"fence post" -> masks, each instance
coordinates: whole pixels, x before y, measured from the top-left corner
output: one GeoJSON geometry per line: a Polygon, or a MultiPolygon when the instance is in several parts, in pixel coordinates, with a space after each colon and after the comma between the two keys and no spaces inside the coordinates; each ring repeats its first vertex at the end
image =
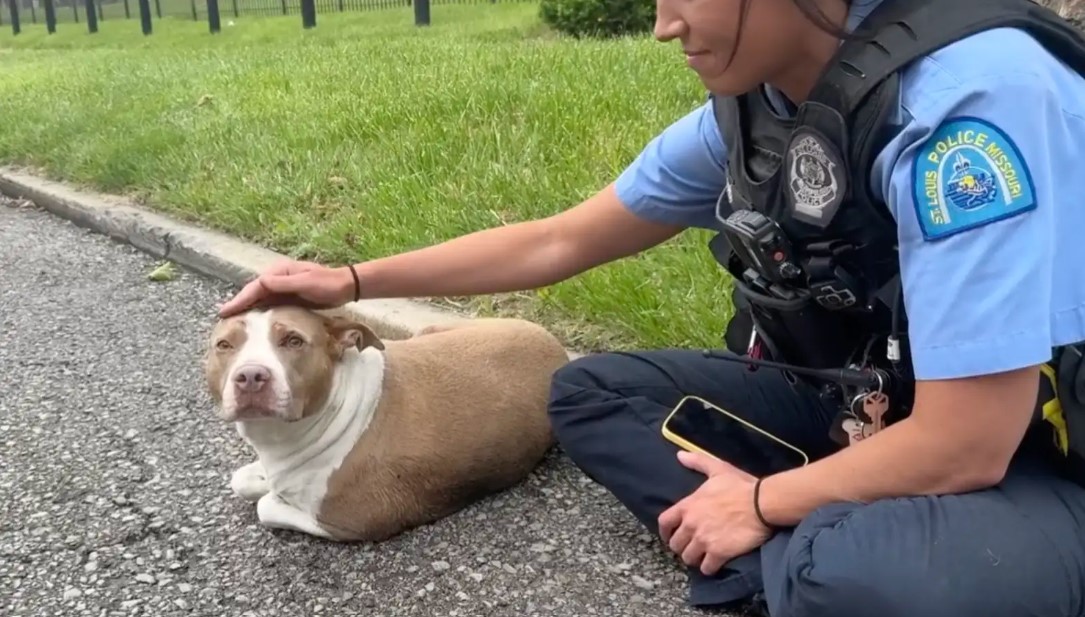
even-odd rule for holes
{"type": "Polygon", "coordinates": [[[303,23],[303,27],[307,29],[315,27],[316,23],[316,15],[315,0],[300,0],[300,6],[303,23]]]}
{"type": "Polygon", "coordinates": [[[47,32],[52,35],[56,30],[56,17],[54,4],[53,0],[43,0],[45,8],[45,16],[47,28],[47,32]]]}
{"type": "Polygon", "coordinates": [[[9,7],[11,10],[11,28],[12,34],[16,35],[22,31],[23,31],[23,27],[18,20],[18,0],[8,0],[9,7]]]}
{"type": "Polygon", "coordinates": [[[196,0],[190,0],[190,5],[193,21],[198,21],[198,13],[196,5],[196,0]]]}
{"type": "Polygon", "coordinates": [[[414,4],[415,26],[426,26],[430,25],[430,0],[414,0],[414,4]]]}
{"type": "Polygon", "coordinates": [[[218,0],[207,0],[207,4],[209,27],[210,31],[212,34],[220,32],[221,27],[218,0]]]}
{"type": "Polygon", "coordinates": [[[150,35],[152,31],[151,9],[150,8],[149,0],[138,0],[142,31],[144,35],[150,35]]]}
{"type": "Polygon", "coordinates": [[[20,17],[18,7],[19,0],[9,0],[9,5],[13,34],[16,35],[20,34],[21,30],[20,17]]]}
{"type": "Polygon", "coordinates": [[[91,34],[98,32],[98,15],[95,9],[95,0],[85,0],[86,14],[87,18],[88,30],[91,34]]]}

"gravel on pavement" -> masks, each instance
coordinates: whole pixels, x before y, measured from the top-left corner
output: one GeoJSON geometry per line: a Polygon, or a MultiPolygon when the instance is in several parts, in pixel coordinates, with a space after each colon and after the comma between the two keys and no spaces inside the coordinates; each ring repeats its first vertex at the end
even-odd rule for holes
{"type": "Polygon", "coordinates": [[[33,207],[0,202],[0,614],[7,616],[314,616],[410,616],[635,615],[639,617],[703,615],[685,605],[686,584],[680,564],[614,500],[555,451],[525,483],[440,521],[376,545],[337,544],[257,525],[254,507],[230,493],[230,472],[253,459],[233,427],[216,420],[202,380],[201,357],[216,306],[233,292],[228,285],[180,269],[173,280],[153,281],[147,276],[160,263],[150,255],[77,227],[33,207]]]}

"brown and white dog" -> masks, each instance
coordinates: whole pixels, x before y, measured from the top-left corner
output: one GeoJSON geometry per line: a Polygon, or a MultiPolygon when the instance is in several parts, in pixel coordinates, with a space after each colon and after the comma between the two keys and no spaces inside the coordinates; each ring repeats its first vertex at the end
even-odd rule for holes
{"type": "Polygon", "coordinates": [[[559,341],[541,326],[518,319],[486,319],[433,328],[405,340],[381,341],[369,327],[340,312],[277,307],[222,319],[212,330],[205,365],[207,383],[222,420],[236,423],[239,433],[254,449],[258,460],[235,471],[230,484],[236,494],[256,503],[257,517],[264,526],[293,530],[335,541],[378,541],[454,513],[480,498],[518,483],[539,463],[553,443],[546,407],[551,374],[569,359],[559,341]]]}

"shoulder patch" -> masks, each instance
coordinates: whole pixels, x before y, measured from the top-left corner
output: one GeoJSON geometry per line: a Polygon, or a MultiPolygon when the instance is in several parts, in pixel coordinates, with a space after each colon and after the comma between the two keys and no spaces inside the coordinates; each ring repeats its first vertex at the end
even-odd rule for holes
{"type": "Polygon", "coordinates": [[[1031,174],[1016,145],[1005,133],[988,121],[969,117],[956,117],[943,122],[917,153],[913,172],[913,194],[917,217],[925,239],[929,241],[943,238],[1035,209],[1037,203],[1031,174]]]}

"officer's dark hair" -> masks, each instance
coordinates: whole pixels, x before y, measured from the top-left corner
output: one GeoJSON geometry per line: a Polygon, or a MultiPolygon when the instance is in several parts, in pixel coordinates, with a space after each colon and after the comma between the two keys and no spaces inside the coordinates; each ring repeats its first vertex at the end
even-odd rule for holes
{"type": "MultiPolygon", "coordinates": [[[[818,0],[791,0],[794,5],[815,25],[824,31],[843,39],[860,39],[866,38],[859,34],[850,33],[834,24],[821,8],[818,0]]],[[[869,4],[878,0],[843,0],[845,5],[850,9],[855,5],[869,4]]],[[[884,0],[888,2],[893,0],[884,0]]]]}

